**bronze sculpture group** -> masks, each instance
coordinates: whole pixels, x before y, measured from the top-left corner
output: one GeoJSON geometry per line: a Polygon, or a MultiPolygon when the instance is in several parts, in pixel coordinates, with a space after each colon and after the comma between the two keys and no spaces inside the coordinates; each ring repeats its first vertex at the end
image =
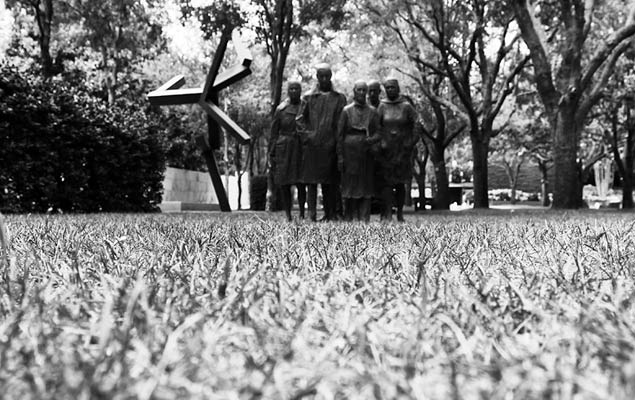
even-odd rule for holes
{"type": "Polygon", "coordinates": [[[415,129],[417,115],[413,106],[401,95],[398,80],[390,77],[383,82],[386,98],[380,101],[381,85],[379,81],[356,81],[353,90],[353,101],[347,105],[345,96],[334,89],[331,81],[332,73],[329,64],[321,64],[316,67],[317,87],[301,98],[301,84],[295,81],[289,82],[287,87],[288,97],[277,109],[274,115],[271,130],[270,158],[272,162],[274,183],[281,186],[283,208],[288,220],[292,219],[291,210],[292,206],[291,185],[297,185],[300,217],[304,218],[304,189],[306,184],[309,219],[317,220],[317,185],[321,186],[325,220],[330,221],[340,219],[370,221],[371,199],[376,196],[382,200],[381,220],[391,220],[393,205],[397,208],[397,220],[402,222],[406,190],[406,184],[412,177],[411,155],[417,140],[415,129]],[[340,210],[338,204],[343,204],[343,214],[340,210]]]}

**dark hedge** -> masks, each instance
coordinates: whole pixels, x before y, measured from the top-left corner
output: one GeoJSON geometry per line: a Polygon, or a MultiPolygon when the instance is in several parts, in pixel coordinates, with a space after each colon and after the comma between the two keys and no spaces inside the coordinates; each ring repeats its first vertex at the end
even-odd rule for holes
{"type": "Polygon", "coordinates": [[[45,212],[49,210],[68,212],[123,212],[156,211],[161,200],[162,181],[165,165],[165,140],[157,118],[150,118],[141,107],[130,102],[112,106],[92,95],[82,82],[72,82],[57,80],[45,80],[33,73],[20,73],[14,68],[0,64],[0,212],[45,212]]]}

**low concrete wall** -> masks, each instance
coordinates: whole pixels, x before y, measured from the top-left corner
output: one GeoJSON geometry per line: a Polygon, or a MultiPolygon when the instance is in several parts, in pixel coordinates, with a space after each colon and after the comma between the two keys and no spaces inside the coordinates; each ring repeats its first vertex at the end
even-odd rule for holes
{"type": "MultiPolygon", "coordinates": [[[[207,210],[213,210],[218,209],[218,200],[208,173],[181,169],[177,168],[167,167],[164,178],[163,185],[163,195],[161,207],[162,211],[207,210]]],[[[236,176],[229,176],[229,188],[225,187],[232,210],[238,209],[238,188],[236,176]]],[[[242,209],[249,209],[249,182],[248,175],[245,173],[241,179],[243,192],[241,198],[241,203],[242,209]]],[[[226,177],[222,176],[223,184],[226,177]]]]}

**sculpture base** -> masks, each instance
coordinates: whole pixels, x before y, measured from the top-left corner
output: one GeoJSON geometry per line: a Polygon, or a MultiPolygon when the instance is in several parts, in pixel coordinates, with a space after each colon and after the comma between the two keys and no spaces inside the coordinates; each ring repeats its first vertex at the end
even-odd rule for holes
{"type": "Polygon", "coordinates": [[[220,211],[220,207],[219,204],[205,203],[192,203],[177,201],[167,201],[159,204],[162,213],[173,212],[196,211],[220,211]]]}

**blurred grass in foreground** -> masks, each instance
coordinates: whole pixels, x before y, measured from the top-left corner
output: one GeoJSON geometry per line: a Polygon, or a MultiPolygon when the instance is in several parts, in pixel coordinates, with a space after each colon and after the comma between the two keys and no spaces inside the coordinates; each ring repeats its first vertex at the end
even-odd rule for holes
{"type": "Polygon", "coordinates": [[[286,224],[276,215],[109,215],[5,216],[12,238],[10,268],[4,267],[0,289],[0,385],[6,398],[37,399],[163,399],[184,398],[207,399],[369,399],[415,398],[420,399],[635,399],[635,314],[634,310],[635,224],[628,213],[542,213],[511,216],[468,214],[408,216],[409,224],[286,224]]]}

